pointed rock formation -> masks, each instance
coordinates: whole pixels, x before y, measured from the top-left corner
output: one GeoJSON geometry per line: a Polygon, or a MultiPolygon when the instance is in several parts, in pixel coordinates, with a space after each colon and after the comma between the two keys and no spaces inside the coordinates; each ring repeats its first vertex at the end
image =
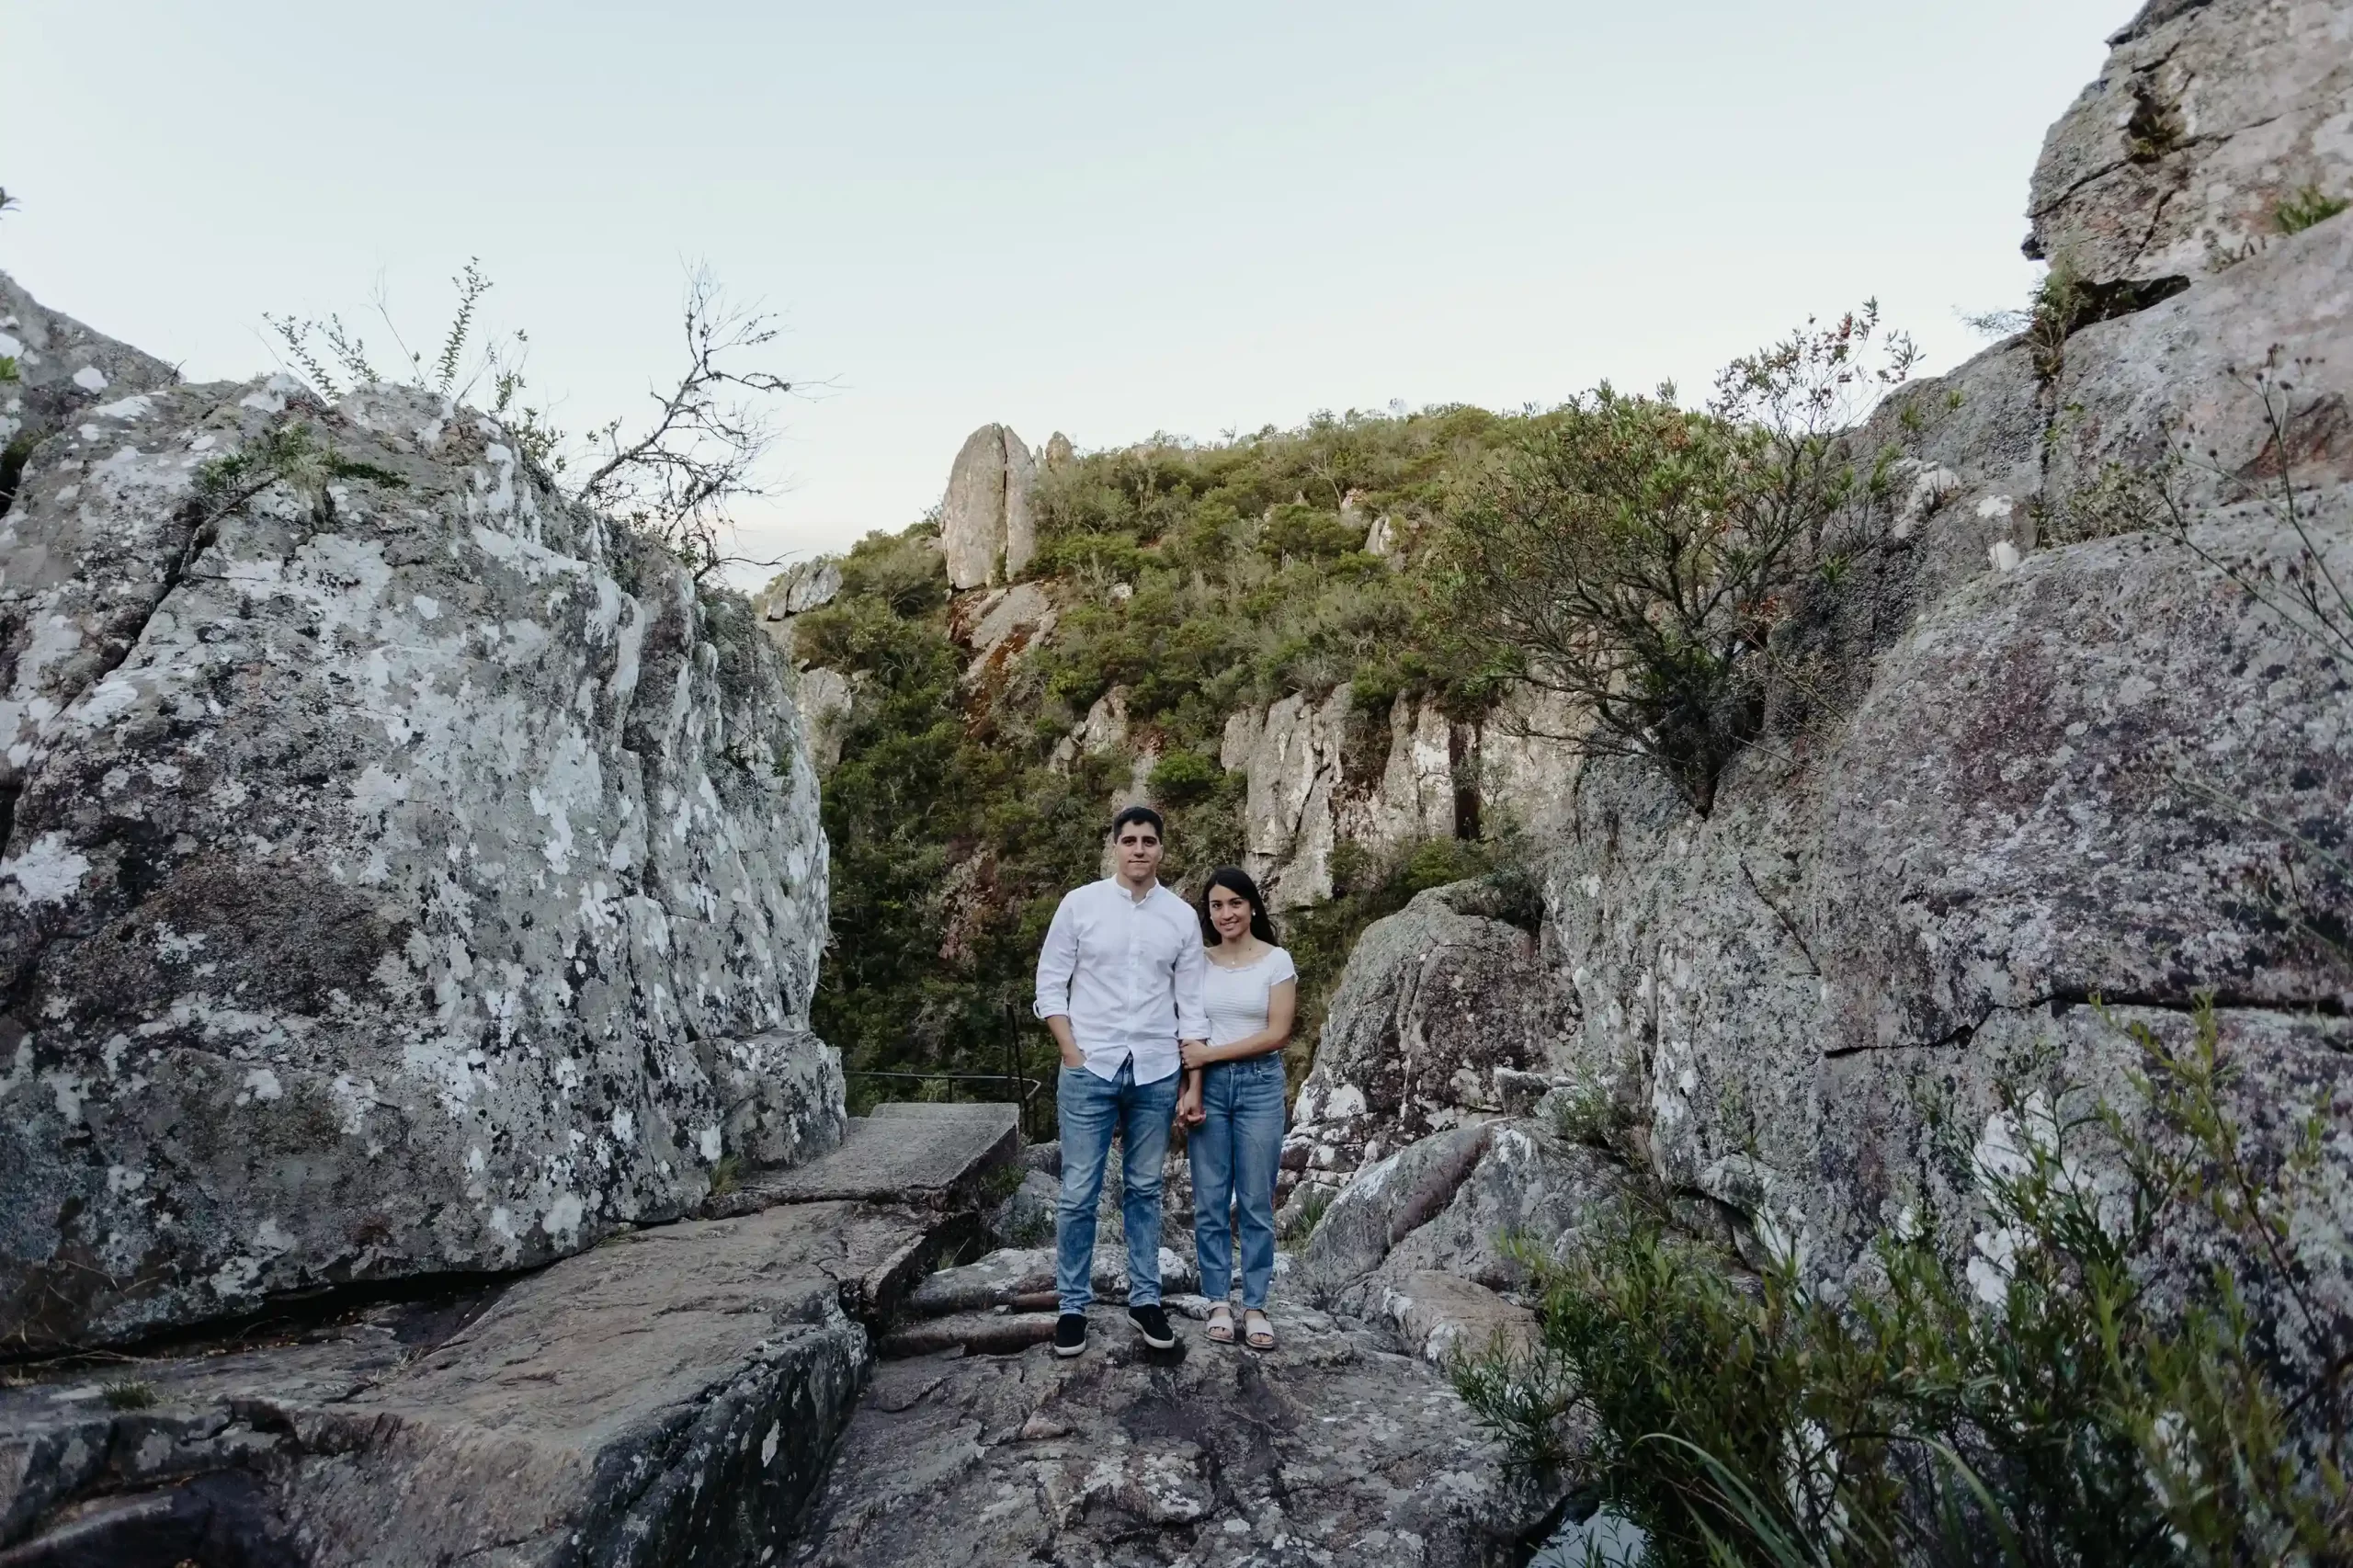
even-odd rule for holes
{"type": "Polygon", "coordinates": [[[1011,428],[993,423],[975,431],[965,442],[952,466],[943,505],[941,539],[952,587],[961,590],[1006,582],[1020,574],[1035,553],[1036,535],[1030,498],[1036,465],[1028,448],[1011,428]]]}

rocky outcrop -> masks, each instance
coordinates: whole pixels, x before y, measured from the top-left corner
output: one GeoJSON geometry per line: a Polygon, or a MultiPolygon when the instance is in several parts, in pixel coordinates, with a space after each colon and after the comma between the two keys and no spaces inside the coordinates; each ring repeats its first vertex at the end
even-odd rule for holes
{"type": "Polygon", "coordinates": [[[1007,582],[1021,574],[1035,553],[1037,540],[1030,495],[1036,466],[1029,449],[1008,426],[990,424],[975,431],[966,441],[953,462],[942,507],[940,535],[951,586],[961,590],[1007,582]]]}
{"type": "Polygon", "coordinates": [[[868,1335],[844,1307],[869,1280],[879,1287],[924,1233],[923,1223],[886,1210],[824,1204],[642,1231],[529,1278],[428,1302],[381,1305],[314,1327],[298,1342],[140,1363],[9,1387],[0,1403],[0,1546],[12,1562],[171,1563],[187,1558],[306,1568],[418,1568],[463,1561],[525,1565],[756,1562],[774,1549],[816,1488],[872,1362],[868,1335]]]}
{"type": "Polygon", "coordinates": [[[34,450],[0,537],[0,1335],[16,1349],[113,1339],[253,1308],[272,1293],[426,1272],[523,1268],[582,1249],[617,1228],[691,1210],[721,1159],[791,1165],[840,1137],[840,1067],[805,1023],[825,920],[825,857],[812,774],[779,661],[742,599],[704,596],[669,557],[564,501],[490,420],[420,393],[366,388],[330,409],[283,378],[247,385],[168,386],[97,404],[34,450]]]}
{"type": "Polygon", "coordinates": [[[5,513],[32,447],[96,407],[176,385],[179,376],[170,366],[42,306],[5,274],[0,274],[0,360],[8,361],[8,376],[0,381],[0,513],[5,513]]]}
{"type": "MultiPolygon", "coordinates": [[[[1840,645],[1856,663],[1851,712],[1741,763],[1703,820],[1637,763],[1590,766],[1548,878],[1544,963],[1578,1020],[1552,1069],[1626,1124],[1608,1165],[1552,1180],[1543,1223],[1557,1230],[1623,1168],[1662,1189],[1688,1222],[1763,1256],[1795,1256],[1830,1290],[1845,1289],[1871,1236],[1914,1214],[1942,1216],[1953,1251],[1969,1251],[1975,1144],[2000,1134],[2005,1100],[2077,1085],[2133,1106],[2131,1026],[2178,1045],[2199,996],[2213,994],[2244,1123],[2275,1147],[2309,1114],[2339,1127],[2352,1115],[2343,955],[2313,933],[2337,930],[2347,896],[2328,847],[2353,805],[2353,708],[2325,626],[2343,624],[2334,599],[2296,613],[2292,583],[2353,574],[2353,498],[2344,421],[2353,337],[2341,280],[2353,267],[2353,228],[2333,222],[2291,238],[2169,301],[2076,333],[2049,394],[2005,347],[1911,396],[1923,408],[1921,469],[1939,494],[1851,589],[1855,613],[1875,622],[1840,645]],[[2038,548],[2035,529],[2103,473],[2162,475],[2189,531],[2127,531],[2038,548]],[[2194,428],[2194,460],[2169,468],[2165,453],[2194,428]],[[2272,585],[2268,608],[2224,574],[2272,585]]],[[[1414,1161],[1475,1191],[1504,1133],[1474,1129],[1409,1146],[1343,1191],[1310,1243],[1309,1277],[1342,1305],[1395,1289],[1419,1236],[1458,1273],[1475,1254],[1432,1221],[1401,1224],[1389,1189],[1402,1182],[1417,1214],[1437,1202],[1414,1161]],[[1444,1158],[1449,1140],[1484,1136],[1478,1159],[1444,1158]]],[[[1367,942],[1326,1027],[1326,1051],[1378,1036],[1415,961],[1367,942]]],[[[2333,1303],[2353,1303],[2353,1181],[2334,1152],[2302,1237],[2333,1303]]],[[[1505,978],[1532,1007],[1552,993],[1526,975],[1505,978]]]]}
{"type": "Polygon", "coordinates": [[[2279,238],[2279,208],[2310,187],[2330,198],[2353,198],[2353,8],[2341,0],[2152,0],[2110,40],[2114,49],[2101,73],[2050,131],[2032,180],[2029,255],[2064,260],[2094,285],[2196,278],[2257,251],[2279,238]]]}
{"type": "Polygon", "coordinates": [[[1298,1095],[1282,1162],[1298,1206],[1336,1190],[1361,1167],[1432,1134],[1524,1108],[1551,1087],[1574,1026],[1573,997],[1540,962],[1536,936],[1482,911],[1477,883],[1424,892],[1400,913],[1375,923],[1361,936],[1335,992],[1311,1070],[1298,1095]]]}
{"type": "Polygon", "coordinates": [[[1358,711],[1347,687],[1317,699],[1299,693],[1229,716],[1221,740],[1220,765],[1248,776],[1244,821],[1245,864],[1277,908],[1292,908],[1333,896],[1333,851],[1347,843],[1381,854],[1432,839],[1472,837],[1506,826],[1547,833],[1565,817],[1575,770],[1569,724],[1556,702],[1532,691],[1518,691],[1481,721],[1454,720],[1431,699],[1400,698],[1381,710],[1358,711]]]}
{"type": "Polygon", "coordinates": [[[763,631],[772,639],[788,663],[795,658],[793,626],[799,616],[831,602],[843,585],[839,560],[826,556],[795,563],[774,578],[751,598],[753,610],[763,631]]]}

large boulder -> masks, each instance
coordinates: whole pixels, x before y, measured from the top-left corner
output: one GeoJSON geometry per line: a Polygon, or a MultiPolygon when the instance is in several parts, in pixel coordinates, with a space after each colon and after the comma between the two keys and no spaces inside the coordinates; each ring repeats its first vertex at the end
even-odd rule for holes
{"type": "Polygon", "coordinates": [[[1031,498],[1036,465],[1028,448],[1009,427],[994,424],[982,426],[967,438],[953,463],[942,507],[940,538],[952,587],[961,590],[1007,582],[1019,575],[1035,553],[1037,540],[1031,498]]]}
{"type": "Polygon", "coordinates": [[[2152,0],[2110,40],[2113,51],[2101,72],[2048,134],[2031,185],[2029,255],[2063,259],[2094,286],[2198,277],[2230,264],[2279,237],[2279,207],[2310,187],[2339,199],[2353,195],[2353,6],[2345,0],[2152,0]]]}
{"type": "Polygon", "coordinates": [[[669,556],[565,502],[494,421],[420,393],[369,387],[329,409],[283,378],[251,385],[174,386],[104,403],[35,449],[0,536],[0,1336],[19,1349],[116,1339],[255,1307],[272,1292],[426,1272],[525,1267],[584,1248],[620,1226],[678,1216],[700,1202],[721,1161],[790,1165],[834,1144],[843,1124],[839,1062],[805,1023],[826,915],[825,856],[812,773],[779,659],[740,597],[703,593],[669,556]]]}
{"type": "Polygon", "coordinates": [[[1358,1170],[1417,1140],[1490,1119],[1544,1092],[1573,1028],[1573,993],[1559,985],[1540,958],[1535,936],[1492,913],[1483,884],[1468,883],[1424,892],[1398,914],[1373,924],[1361,937],[1334,993],[1310,1073],[1300,1091],[1282,1159],[1297,1207],[1327,1198],[1358,1170]]]}

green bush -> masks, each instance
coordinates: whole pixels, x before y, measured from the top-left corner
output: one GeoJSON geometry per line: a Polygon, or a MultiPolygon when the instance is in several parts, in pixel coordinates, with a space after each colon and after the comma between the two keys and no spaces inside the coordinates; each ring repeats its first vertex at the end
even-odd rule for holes
{"type": "Polygon", "coordinates": [[[1199,752],[1179,749],[1169,752],[1154,766],[1149,776],[1149,786],[1154,799],[1165,806],[1187,805],[1213,791],[1223,778],[1223,770],[1215,759],[1199,752]]]}
{"type": "Polygon", "coordinates": [[[2316,1116],[2284,1163],[2258,1160],[2224,1107],[2232,1074],[2208,1006],[2179,1053],[2138,1028],[2151,1125],[2075,1096],[2027,1096],[2006,1112],[2009,1143],[1981,1156],[1979,1242],[1965,1267],[1944,1256],[1918,1223],[1881,1236],[1874,1252],[1880,1282],[1841,1303],[1810,1289],[1794,1245],[1765,1234],[1773,1261],[1749,1278],[1640,1205],[1619,1211],[1592,1243],[1559,1260],[1518,1249],[1540,1286],[1541,1342],[1528,1357],[1493,1349],[1457,1363],[1458,1387],[1524,1466],[1557,1469],[1574,1457],[1608,1505],[1644,1527],[1658,1564],[2109,1564],[2343,1562],[2353,1551],[2353,1502],[2345,1477],[2346,1326],[2314,1301],[2310,1267],[2290,1248],[2297,1214],[2314,1199],[2322,1130],[2316,1116]],[[2183,1244],[2218,1259],[2202,1288],[2184,1294],[2156,1271],[2183,1244]],[[2256,1288],[2284,1303],[2284,1316],[2256,1332],[2244,1302],[2256,1288]],[[1593,1436],[1580,1453],[1570,1436],[1584,1420],[1593,1436]]]}
{"type": "Polygon", "coordinates": [[[1710,812],[1722,770],[1762,732],[1774,632],[1835,543],[1839,554],[1868,545],[1889,496],[1889,453],[1860,453],[1846,432],[1872,395],[1903,379],[1915,356],[1900,335],[1874,354],[1877,317],[1869,308],[1824,329],[1810,329],[1728,368],[1708,411],[1679,408],[1666,388],[1655,398],[1622,395],[1605,386],[1519,434],[1499,467],[1452,510],[1447,561],[1448,602],[1486,657],[1536,686],[1568,696],[1594,720],[1577,745],[1588,755],[1641,756],[1654,764],[1701,816],[1710,812]]]}

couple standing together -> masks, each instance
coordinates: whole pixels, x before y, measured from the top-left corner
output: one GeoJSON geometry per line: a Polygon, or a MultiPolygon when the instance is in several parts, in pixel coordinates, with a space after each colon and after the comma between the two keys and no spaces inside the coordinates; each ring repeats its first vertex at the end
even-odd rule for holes
{"type": "Polygon", "coordinates": [[[1222,868],[1210,876],[1198,909],[1158,882],[1165,829],[1155,811],[1131,805],[1111,823],[1117,874],[1068,892],[1054,914],[1038,964],[1035,1007],[1061,1048],[1058,1097],[1062,1161],[1057,1240],[1057,1355],[1073,1358],[1086,1349],[1098,1202],[1114,1131],[1122,1140],[1123,1221],[1129,1256],[1129,1317],[1150,1346],[1168,1349],[1176,1341],[1160,1297],[1161,1175],[1172,1120],[1187,1122],[1195,1203],[1195,1242],[1203,1291],[1212,1301],[1207,1335],[1219,1344],[1235,1340],[1231,1292],[1235,1231],[1241,1242],[1243,1336],[1253,1348],[1272,1349],[1275,1335],[1265,1308],[1274,1264],[1273,1194],[1287,1109],[1282,1049],[1293,1027],[1297,971],[1275,937],[1256,885],[1240,869],[1222,868]]]}

